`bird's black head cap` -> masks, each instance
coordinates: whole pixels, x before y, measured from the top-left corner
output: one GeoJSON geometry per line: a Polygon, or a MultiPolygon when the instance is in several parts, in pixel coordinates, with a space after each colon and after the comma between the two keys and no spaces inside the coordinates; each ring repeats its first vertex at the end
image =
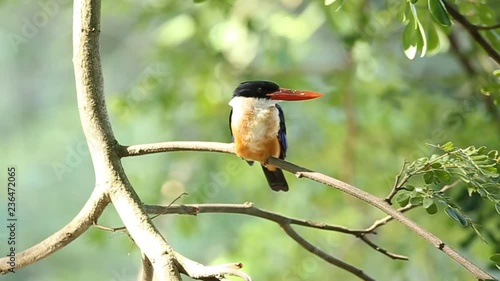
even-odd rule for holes
{"type": "Polygon", "coordinates": [[[247,97],[260,98],[271,99],[266,95],[275,92],[279,90],[279,86],[273,82],[267,81],[246,81],[248,82],[243,82],[234,90],[233,97],[247,97]]]}

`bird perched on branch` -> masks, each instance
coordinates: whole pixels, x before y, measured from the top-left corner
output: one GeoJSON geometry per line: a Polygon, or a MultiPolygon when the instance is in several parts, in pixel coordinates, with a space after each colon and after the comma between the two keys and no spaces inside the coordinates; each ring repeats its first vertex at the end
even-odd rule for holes
{"type": "Polygon", "coordinates": [[[229,124],[235,147],[235,151],[236,155],[246,160],[251,166],[255,160],[260,162],[267,180],[272,190],[277,191],[288,191],[288,184],[281,169],[267,163],[270,156],[285,159],[287,148],[286,131],[285,120],[283,111],[277,102],[284,101],[299,101],[317,98],[322,96],[322,94],[313,92],[280,88],[277,84],[267,81],[248,81],[240,84],[234,91],[233,96],[229,104],[232,107],[229,119],[229,124]]]}

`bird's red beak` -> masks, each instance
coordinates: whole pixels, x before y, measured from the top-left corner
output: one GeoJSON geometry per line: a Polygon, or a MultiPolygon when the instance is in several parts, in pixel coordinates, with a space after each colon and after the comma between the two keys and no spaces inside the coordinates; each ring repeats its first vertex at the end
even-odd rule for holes
{"type": "Polygon", "coordinates": [[[285,88],[281,88],[277,91],[266,95],[269,97],[273,100],[294,101],[299,101],[313,99],[323,96],[323,94],[314,92],[298,90],[287,89],[285,88]]]}

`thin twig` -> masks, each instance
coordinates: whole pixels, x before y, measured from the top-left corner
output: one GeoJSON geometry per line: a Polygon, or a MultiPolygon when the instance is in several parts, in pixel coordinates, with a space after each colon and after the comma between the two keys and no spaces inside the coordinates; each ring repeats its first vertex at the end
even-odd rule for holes
{"type": "Polygon", "coordinates": [[[317,256],[323,259],[329,263],[345,270],[364,280],[374,281],[374,279],[364,273],[362,270],[344,262],[330,255],[318,248],[311,244],[303,238],[288,224],[282,224],[281,226],[288,236],[289,236],[304,248],[308,251],[317,256]]]}
{"type": "Polygon", "coordinates": [[[446,9],[453,19],[461,24],[469,34],[487,53],[493,60],[500,64],[500,53],[496,51],[494,47],[482,36],[478,30],[477,26],[469,22],[469,20],[458,11],[454,6],[450,4],[445,0],[441,1],[444,3],[446,9]]]}
{"type": "MultiPolygon", "coordinates": [[[[186,196],[189,194],[186,192],[184,192],[179,195],[173,200],[169,203],[168,207],[169,207],[181,198],[181,197],[186,196]]],[[[159,216],[161,214],[158,214],[151,217],[152,220],[159,216]]]]}
{"type": "MultiPolygon", "coordinates": [[[[456,37],[456,32],[451,32],[448,37],[449,39],[452,53],[456,56],[460,63],[466,74],[473,78],[477,76],[478,72],[474,66],[473,62],[474,60],[467,55],[462,51],[458,41],[456,37]]],[[[491,95],[487,95],[480,93],[476,95],[480,96],[484,103],[487,110],[490,115],[497,123],[497,127],[500,131],[500,113],[498,109],[493,96],[491,95]]]]}
{"type": "MultiPolygon", "coordinates": [[[[101,225],[94,221],[93,226],[95,226],[95,227],[105,231],[111,232],[126,231],[126,227],[125,226],[115,227],[114,228],[101,225]]],[[[183,196],[185,196],[189,194],[185,192],[183,192],[173,200],[172,201],[167,207],[169,207],[183,196]]],[[[153,216],[152,215],[151,220],[152,220],[161,215],[162,214],[157,214],[153,216]]]]}
{"type": "Polygon", "coordinates": [[[338,232],[352,235],[359,238],[369,246],[379,252],[393,259],[407,260],[408,258],[404,256],[392,253],[380,247],[367,239],[365,235],[368,233],[364,230],[357,230],[351,229],[341,226],[288,217],[280,214],[264,210],[253,206],[253,204],[249,202],[242,204],[192,204],[167,206],[147,205],[144,206],[147,212],[151,214],[156,214],[160,215],[165,214],[178,214],[197,215],[201,213],[218,213],[243,214],[257,217],[272,221],[280,225],[286,224],[295,225],[317,229],[338,232]]]}
{"type": "Polygon", "coordinates": [[[343,233],[355,235],[355,236],[366,232],[358,230],[351,229],[341,226],[328,224],[301,219],[289,217],[276,213],[264,210],[253,206],[252,202],[247,202],[243,204],[191,204],[166,206],[150,205],[144,205],[145,210],[150,214],[156,214],[160,215],[167,214],[178,214],[197,215],[201,213],[219,213],[242,214],[250,215],[279,223],[285,223],[303,226],[306,227],[343,233]]]}
{"type": "MultiPolygon", "coordinates": [[[[394,219],[392,216],[387,216],[383,218],[374,222],[371,226],[365,229],[366,233],[370,233],[374,231],[379,227],[386,224],[394,219]]],[[[397,210],[402,213],[414,208],[418,206],[417,205],[413,205],[409,203],[404,207],[398,208],[397,210]]]]}
{"type": "Polygon", "coordinates": [[[386,250],[382,248],[381,248],[376,244],[367,238],[365,233],[365,235],[361,235],[359,238],[364,242],[377,251],[395,260],[408,260],[408,257],[406,256],[393,253],[389,252],[386,250]]]}
{"type": "Polygon", "coordinates": [[[499,29],[500,27],[500,23],[496,24],[488,26],[477,25],[475,24],[471,24],[473,27],[479,30],[488,30],[499,29]]]}
{"type": "Polygon", "coordinates": [[[391,190],[387,197],[386,196],[385,200],[388,204],[392,205],[392,199],[400,189],[400,188],[407,180],[406,176],[401,185],[400,182],[400,181],[405,168],[407,163],[405,159],[399,173],[398,174],[395,179],[395,181],[391,190]]]}
{"type": "MultiPolygon", "coordinates": [[[[390,216],[387,216],[383,218],[374,222],[371,226],[365,229],[366,233],[370,233],[374,231],[381,226],[386,224],[394,219],[394,218],[390,216]]],[[[457,180],[452,183],[444,186],[438,191],[443,193],[456,186],[461,182],[461,180],[457,180]]],[[[399,212],[403,213],[420,206],[422,205],[413,205],[409,203],[405,206],[397,209],[399,212]]]]}

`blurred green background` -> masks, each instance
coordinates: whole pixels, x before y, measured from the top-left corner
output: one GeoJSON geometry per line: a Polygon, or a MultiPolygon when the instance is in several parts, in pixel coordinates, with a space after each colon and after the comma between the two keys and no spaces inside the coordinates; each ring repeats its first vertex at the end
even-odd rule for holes
{"type": "MultiPolygon", "coordinates": [[[[452,141],[458,146],[477,145],[499,150],[500,125],[493,72],[496,66],[459,26],[452,27],[455,46],[447,40],[448,29],[438,28],[441,38],[429,56],[409,61],[404,54],[402,45],[401,0],[375,1],[349,0],[338,11],[320,1],[285,0],[277,1],[252,0],[195,2],[191,1],[103,1],[102,14],[101,49],[107,104],[115,135],[122,145],[177,140],[230,141],[228,126],[229,101],[233,90],[241,81],[258,79],[271,80],[284,87],[318,91],[326,94],[322,99],[301,103],[282,104],[287,120],[289,147],[288,160],[343,180],[378,196],[386,196],[404,159],[413,160],[433,152],[426,144],[452,141]]],[[[37,1],[0,1],[0,87],[2,186],[6,183],[6,167],[13,164],[18,170],[18,249],[25,249],[39,242],[69,222],[78,212],[91,193],[94,181],[92,166],[78,117],[72,62],[72,1],[41,0],[37,1]]],[[[240,203],[251,201],[258,207],[295,217],[358,228],[365,228],[384,214],[366,204],[319,184],[287,175],[292,190],[287,193],[276,193],[269,190],[259,165],[251,167],[233,155],[210,153],[177,152],[123,159],[127,175],[144,202],[151,204],[168,204],[182,192],[189,192],[177,203],[240,203]]],[[[190,258],[206,264],[242,262],[247,273],[257,280],[357,280],[353,276],[308,253],[289,238],[275,223],[239,215],[203,214],[196,217],[170,215],[155,219],[156,224],[175,249],[190,258]]],[[[409,262],[393,261],[367,247],[357,239],[336,233],[295,228],[313,243],[325,251],[362,269],[377,280],[473,280],[468,272],[398,223],[389,223],[372,239],[385,249],[411,257],[409,262]]],[[[41,261],[2,278],[6,280],[108,280],[121,281],[136,280],[141,254],[126,234],[106,232],[93,228],[70,245],[41,261]]],[[[499,218],[487,202],[467,198],[464,186],[458,186],[449,193],[462,203],[469,215],[485,224],[487,244],[454,222],[441,210],[433,217],[418,208],[407,215],[483,268],[500,277],[488,257],[499,250],[499,218]]],[[[498,22],[498,1],[459,1],[460,8],[482,24],[498,22]]],[[[111,205],[98,223],[110,227],[122,226],[111,205]]],[[[2,226],[6,220],[6,189],[0,189],[2,226]]],[[[6,228],[0,227],[0,254],[6,255],[6,228]]]]}

